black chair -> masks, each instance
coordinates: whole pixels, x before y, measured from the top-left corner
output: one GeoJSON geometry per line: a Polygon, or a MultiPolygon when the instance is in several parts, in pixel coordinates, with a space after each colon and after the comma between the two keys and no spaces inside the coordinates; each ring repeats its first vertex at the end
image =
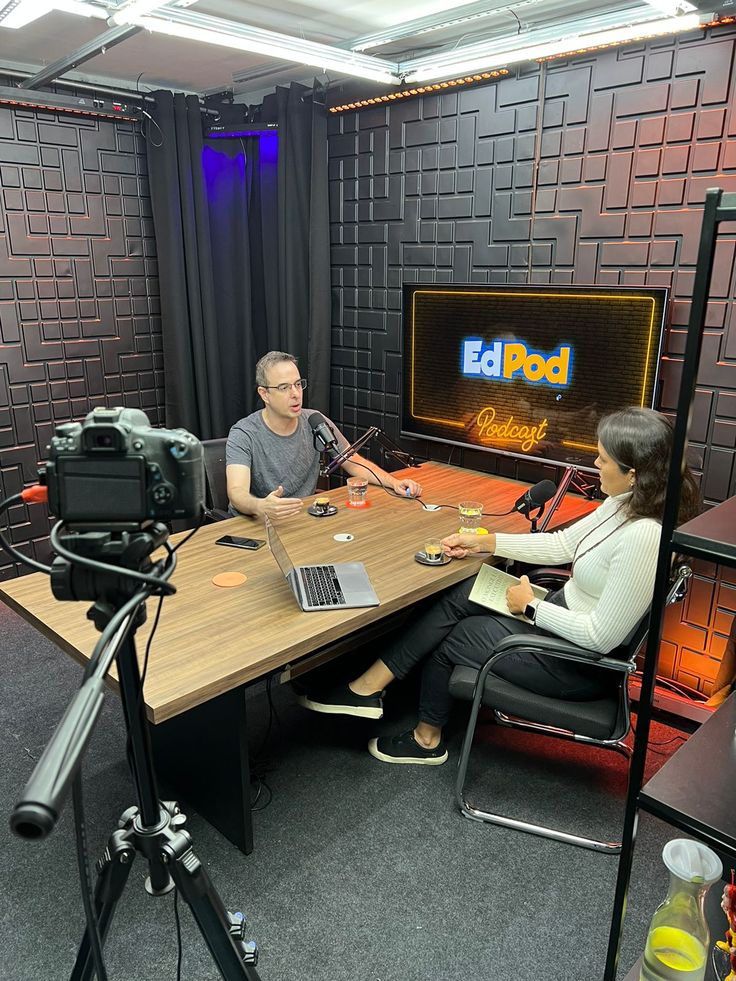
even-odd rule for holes
{"type": "Polygon", "coordinates": [[[223,520],[232,516],[228,512],[229,501],[227,494],[225,452],[227,438],[202,441],[206,483],[205,517],[211,522],[223,520]]]}
{"type": "MultiPolygon", "coordinates": [[[[454,668],[449,688],[454,697],[472,700],[472,707],[458,764],[456,799],[463,815],[471,819],[508,827],[602,852],[620,853],[621,842],[607,842],[485,811],[469,802],[464,790],[469,759],[481,704],[492,709],[496,720],[501,725],[547,735],[618,752],[629,759],[632,751],[625,741],[630,729],[629,680],[636,668],[636,659],[646,640],[649,618],[648,613],[634,629],[623,645],[605,656],[556,637],[534,635],[511,635],[498,644],[480,670],[462,666],[454,668]],[[595,666],[609,678],[608,689],[602,697],[587,701],[566,700],[539,695],[494,674],[494,666],[511,651],[528,651],[595,666]]],[[[667,604],[684,599],[691,570],[685,565],[677,568],[667,604]]]]}

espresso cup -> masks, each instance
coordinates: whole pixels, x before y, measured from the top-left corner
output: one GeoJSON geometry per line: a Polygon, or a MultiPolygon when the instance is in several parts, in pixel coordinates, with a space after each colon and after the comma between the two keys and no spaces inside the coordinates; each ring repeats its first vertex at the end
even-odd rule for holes
{"type": "Polygon", "coordinates": [[[366,505],[368,481],[364,478],[360,477],[351,477],[347,479],[348,497],[348,503],[353,507],[361,507],[366,505]]]}
{"type": "Polygon", "coordinates": [[[430,539],[425,542],[423,550],[424,556],[427,562],[438,563],[442,562],[443,556],[443,552],[441,542],[435,539],[430,539]]]}
{"type": "Polygon", "coordinates": [[[314,510],[322,514],[328,513],[330,506],[330,502],[328,497],[319,497],[314,500],[314,510]]]}
{"type": "Polygon", "coordinates": [[[459,503],[458,509],[460,520],[460,533],[477,533],[481,524],[483,508],[483,503],[475,501],[463,501],[459,503]]]}

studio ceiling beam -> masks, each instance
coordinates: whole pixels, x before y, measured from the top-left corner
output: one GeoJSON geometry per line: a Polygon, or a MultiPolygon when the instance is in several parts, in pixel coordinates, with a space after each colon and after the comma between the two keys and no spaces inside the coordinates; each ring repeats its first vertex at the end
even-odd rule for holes
{"type": "Polygon", "coordinates": [[[31,89],[37,89],[63,75],[69,71],[140,32],[141,28],[135,25],[126,25],[112,28],[83,45],[75,51],[65,56],[43,69],[24,83],[24,88],[31,89]]]}

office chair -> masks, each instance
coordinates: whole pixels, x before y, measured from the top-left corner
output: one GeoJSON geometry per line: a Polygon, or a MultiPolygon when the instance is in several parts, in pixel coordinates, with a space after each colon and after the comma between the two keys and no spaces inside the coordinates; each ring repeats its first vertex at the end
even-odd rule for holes
{"type": "MultiPolygon", "coordinates": [[[[548,735],[617,752],[629,760],[633,752],[625,741],[631,726],[628,685],[630,677],[636,668],[636,659],[646,640],[649,618],[648,612],[622,645],[607,655],[587,650],[561,638],[531,634],[509,636],[498,644],[480,669],[458,665],[451,676],[450,691],[454,697],[473,701],[458,765],[456,784],[456,800],[463,815],[471,819],[499,825],[599,851],[618,854],[621,849],[621,842],[607,842],[485,811],[469,802],[464,790],[469,759],[481,704],[491,708],[498,723],[505,726],[548,735]],[[529,651],[595,666],[610,677],[609,690],[597,700],[577,701],[539,695],[494,674],[494,666],[510,651],[529,651]]],[[[686,564],[676,569],[673,583],[667,598],[667,605],[684,599],[691,570],[686,564]]]]}
{"type": "Polygon", "coordinates": [[[226,438],[211,439],[202,441],[206,483],[206,492],[205,515],[206,519],[211,522],[223,520],[232,516],[228,512],[229,503],[227,493],[225,465],[225,456],[226,438]]]}

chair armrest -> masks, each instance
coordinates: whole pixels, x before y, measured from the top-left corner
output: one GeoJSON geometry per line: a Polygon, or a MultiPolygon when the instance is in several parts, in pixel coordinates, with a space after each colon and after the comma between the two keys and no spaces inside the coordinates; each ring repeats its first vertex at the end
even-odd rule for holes
{"type": "Polygon", "coordinates": [[[542,584],[549,582],[554,584],[561,588],[571,577],[571,573],[569,569],[557,567],[534,567],[528,571],[527,575],[532,582],[538,582],[542,584]]]}
{"type": "Polygon", "coordinates": [[[539,653],[569,661],[593,665],[603,668],[631,674],[635,667],[634,661],[608,657],[598,652],[583,648],[573,643],[551,635],[533,634],[523,635],[515,634],[504,638],[494,649],[485,663],[487,664],[511,652],[520,652],[539,653]]]}
{"type": "Polygon", "coordinates": [[[204,507],[204,511],[205,519],[211,522],[216,522],[228,519],[233,516],[226,511],[216,508],[204,507]]]}

